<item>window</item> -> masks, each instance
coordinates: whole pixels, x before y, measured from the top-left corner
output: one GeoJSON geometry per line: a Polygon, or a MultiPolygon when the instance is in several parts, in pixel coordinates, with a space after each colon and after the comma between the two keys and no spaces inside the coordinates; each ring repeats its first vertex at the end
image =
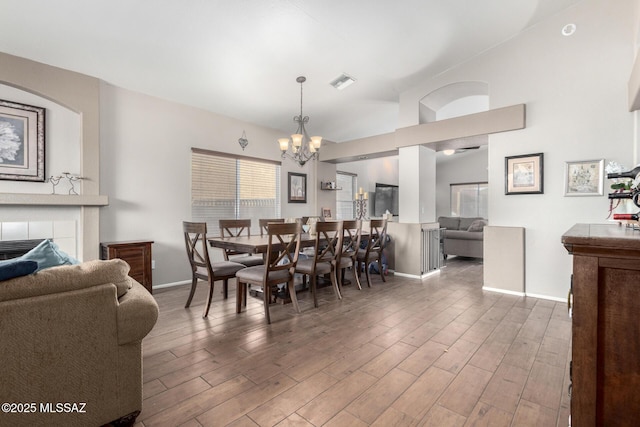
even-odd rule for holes
{"type": "Polygon", "coordinates": [[[218,219],[252,219],[252,234],[259,234],[258,218],[280,218],[281,199],[280,194],[280,163],[266,160],[234,156],[228,154],[194,148],[192,148],[192,161],[191,208],[193,221],[207,222],[209,233],[219,234],[218,219]]]}
{"type": "Polygon", "coordinates": [[[357,183],[357,175],[345,172],[338,171],[336,175],[336,185],[340,190],[336,190],[336,219],[343,220],[354,219],[355,215],[354,208],[355,210],[354,198],[355,190],[357,183]]]}
{"type": "Polygon", "coordinates": [[[484,182],[480,183],[450,184],[450,203],[452,216],[467,217],[477,217],[488,218],[488,183],[484,182]]]}

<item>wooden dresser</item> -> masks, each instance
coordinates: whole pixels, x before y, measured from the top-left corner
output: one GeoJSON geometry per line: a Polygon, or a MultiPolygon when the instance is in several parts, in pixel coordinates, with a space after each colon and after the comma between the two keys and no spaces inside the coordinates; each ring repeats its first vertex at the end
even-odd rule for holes
{"type": "Polygon", "coordinates": [[[562,236],[562,243],[573,257],[572,379],[571,413],[573,426],[637,426],[640,421],[640,232],[623,226],[603,224],[577,224],[562,236]]]}
{"type": "Polygon", "coordinates": [[[129,276],[136,280],[146,288],[152,294],[152,254],[151,245],[155,242],[151,241],[124,241],[122,242],[103,242],[100,246],[100,257],[104,260],[119,258],[125,261],[129,264],[130,268],[129,276]]]}

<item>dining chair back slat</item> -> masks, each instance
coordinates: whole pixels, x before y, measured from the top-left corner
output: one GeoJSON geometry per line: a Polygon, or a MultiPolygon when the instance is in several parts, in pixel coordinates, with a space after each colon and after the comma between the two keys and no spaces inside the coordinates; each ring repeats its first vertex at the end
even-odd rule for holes
{"type": "Polygon", "coordinates": [[[228,280],[235,277],[236,272],[246,267],[241,264],[225,260],[225,261],[212,263],[210,260],[206,237],[207,233],[207,224],[204,222],[191,222],[183,221],[183,231],[186,250],[192,273],[192,284],[190,292],[185,308],[189,307],[194,296],[198,280],[208,281],[209,287],[209,291],[206,305],[204,311],[203,317],[207,317],[213,296],[214,282],[221,280],[223,281],[223,288],[224,298],[227,298],[228,292],[228,280]]]}
{"type": "Polygon", "coordinates": [[[271,301],[271,288],[277,284],[286,283],[290,297],[296,311],[300,312],[294,285],[295,270],[298,260],[301,244],[301,225],[297,223],[284,223],[270,222],[268,226],[268,242],[265,265],[246,268],[237,274],[238,281],[236,291],[237,298],[236,303],[236,312],[240,314],[244,297],[246,301],[246,288],[248,284],[262,286],[265,315],[267,324],[271,323],[269,308],[271,301]]]}
{"type": "MultiPolygon", "coordinates": [[[[222,238],[228,237],[251,236],[251,219],[221,219],[219,222],[220,234],[222,238]]],[[[261,256],[256,256],[235,250],[231,249],[224,249],[223,254],[226,261],[233,261],[244,265],[248,267],[263,264],[263,260],[261,256]]]]}
{"type": "Polygon", "coordinates": [[[307,274],[311,279],[311,290],[314,301],[314,306],[318,308],[317,291],[317,276],[320,274],[329,274],[335,292],[338,299],[342,299],[341,293],[337,281],[336,271],[342,249],[343,233],[342,228],[343,224],[342,221],[333,221],[329,222],[318,222],[316,225],[316,237],[314,245],[314,253],[312,258],[299,261],[295,272],[305,274],[305,284],[307,274]]]}
{"type": "Polygon", "coordinates": [[[286,219],[282,218],[276,218],[272,219],[259,219],[259,224],[260,232],[261,236],[267,235],[268,231],[268,224],[271,223],[284,223],[286,219]]]}
{"type": "Polygon", "coordinates": [[[350,267],[352,268],[354,279],[359,290],[362,290],[358,275],[356,271],[358,249],[360,248],[362,232],[362,221],[358,219],[354,220],[347,220],[343,221],[343,242],[342,251],[339,264],[340,273],[339,276],[339,285],[341,290],[344,283],[345,270],[350,267]]]}
{"type": "Polygon", "coordinates": [[[387,234],[386,230],[387,226],[387,219],[372,219],[370,222],[370,227],[366,249],[359,249],[356,260],[358,261],[358,275],[361,269],[361,263],[364,263],[368,287],[371,287],[371,281],[369,269],[369,263],[374,261],[378,263],[378,270],[384,283],[386,280],[384,273],[382,263],[382,255],[387,238],[387,234]]]}

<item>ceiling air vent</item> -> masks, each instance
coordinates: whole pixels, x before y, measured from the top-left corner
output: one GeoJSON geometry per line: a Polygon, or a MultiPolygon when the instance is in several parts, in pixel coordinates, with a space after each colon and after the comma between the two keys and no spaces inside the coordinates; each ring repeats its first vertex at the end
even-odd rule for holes
{"type": "Polygon", "coordinates": [[[339,90],[342,90],[350,85],[355,82],[354,78],[344,73],[330,82],[330,85],[339,90]]]}

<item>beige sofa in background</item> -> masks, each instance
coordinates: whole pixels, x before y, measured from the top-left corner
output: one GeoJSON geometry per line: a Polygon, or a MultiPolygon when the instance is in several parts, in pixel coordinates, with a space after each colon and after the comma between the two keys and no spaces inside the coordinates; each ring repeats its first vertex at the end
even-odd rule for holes
{"type": "Polygon", "coordinates": [[[108,261],[90,261],[78,265],[49,268],[33,274],[0,282],[0,403],[14,404],[15,413],[7,412],[5,406],[0,414],[0,425],[23,426],[99,426],[118,419],[133,421],[142,408],[142,341],[157,321],[158,307],[152,295],[141,285],[128,276],[129,267],[123,260],[115,259],[108,261]]]}
{"type": "Polygon", "coordinates": [[[440,227],[445,229],[441,238],[443,246],[443,253],[445,258],[449,255],[478,258],[483,258],[483,229],[487,224],[487,220],[477,217],[450,217],[442,216],[437,219],[440,227]]]}

